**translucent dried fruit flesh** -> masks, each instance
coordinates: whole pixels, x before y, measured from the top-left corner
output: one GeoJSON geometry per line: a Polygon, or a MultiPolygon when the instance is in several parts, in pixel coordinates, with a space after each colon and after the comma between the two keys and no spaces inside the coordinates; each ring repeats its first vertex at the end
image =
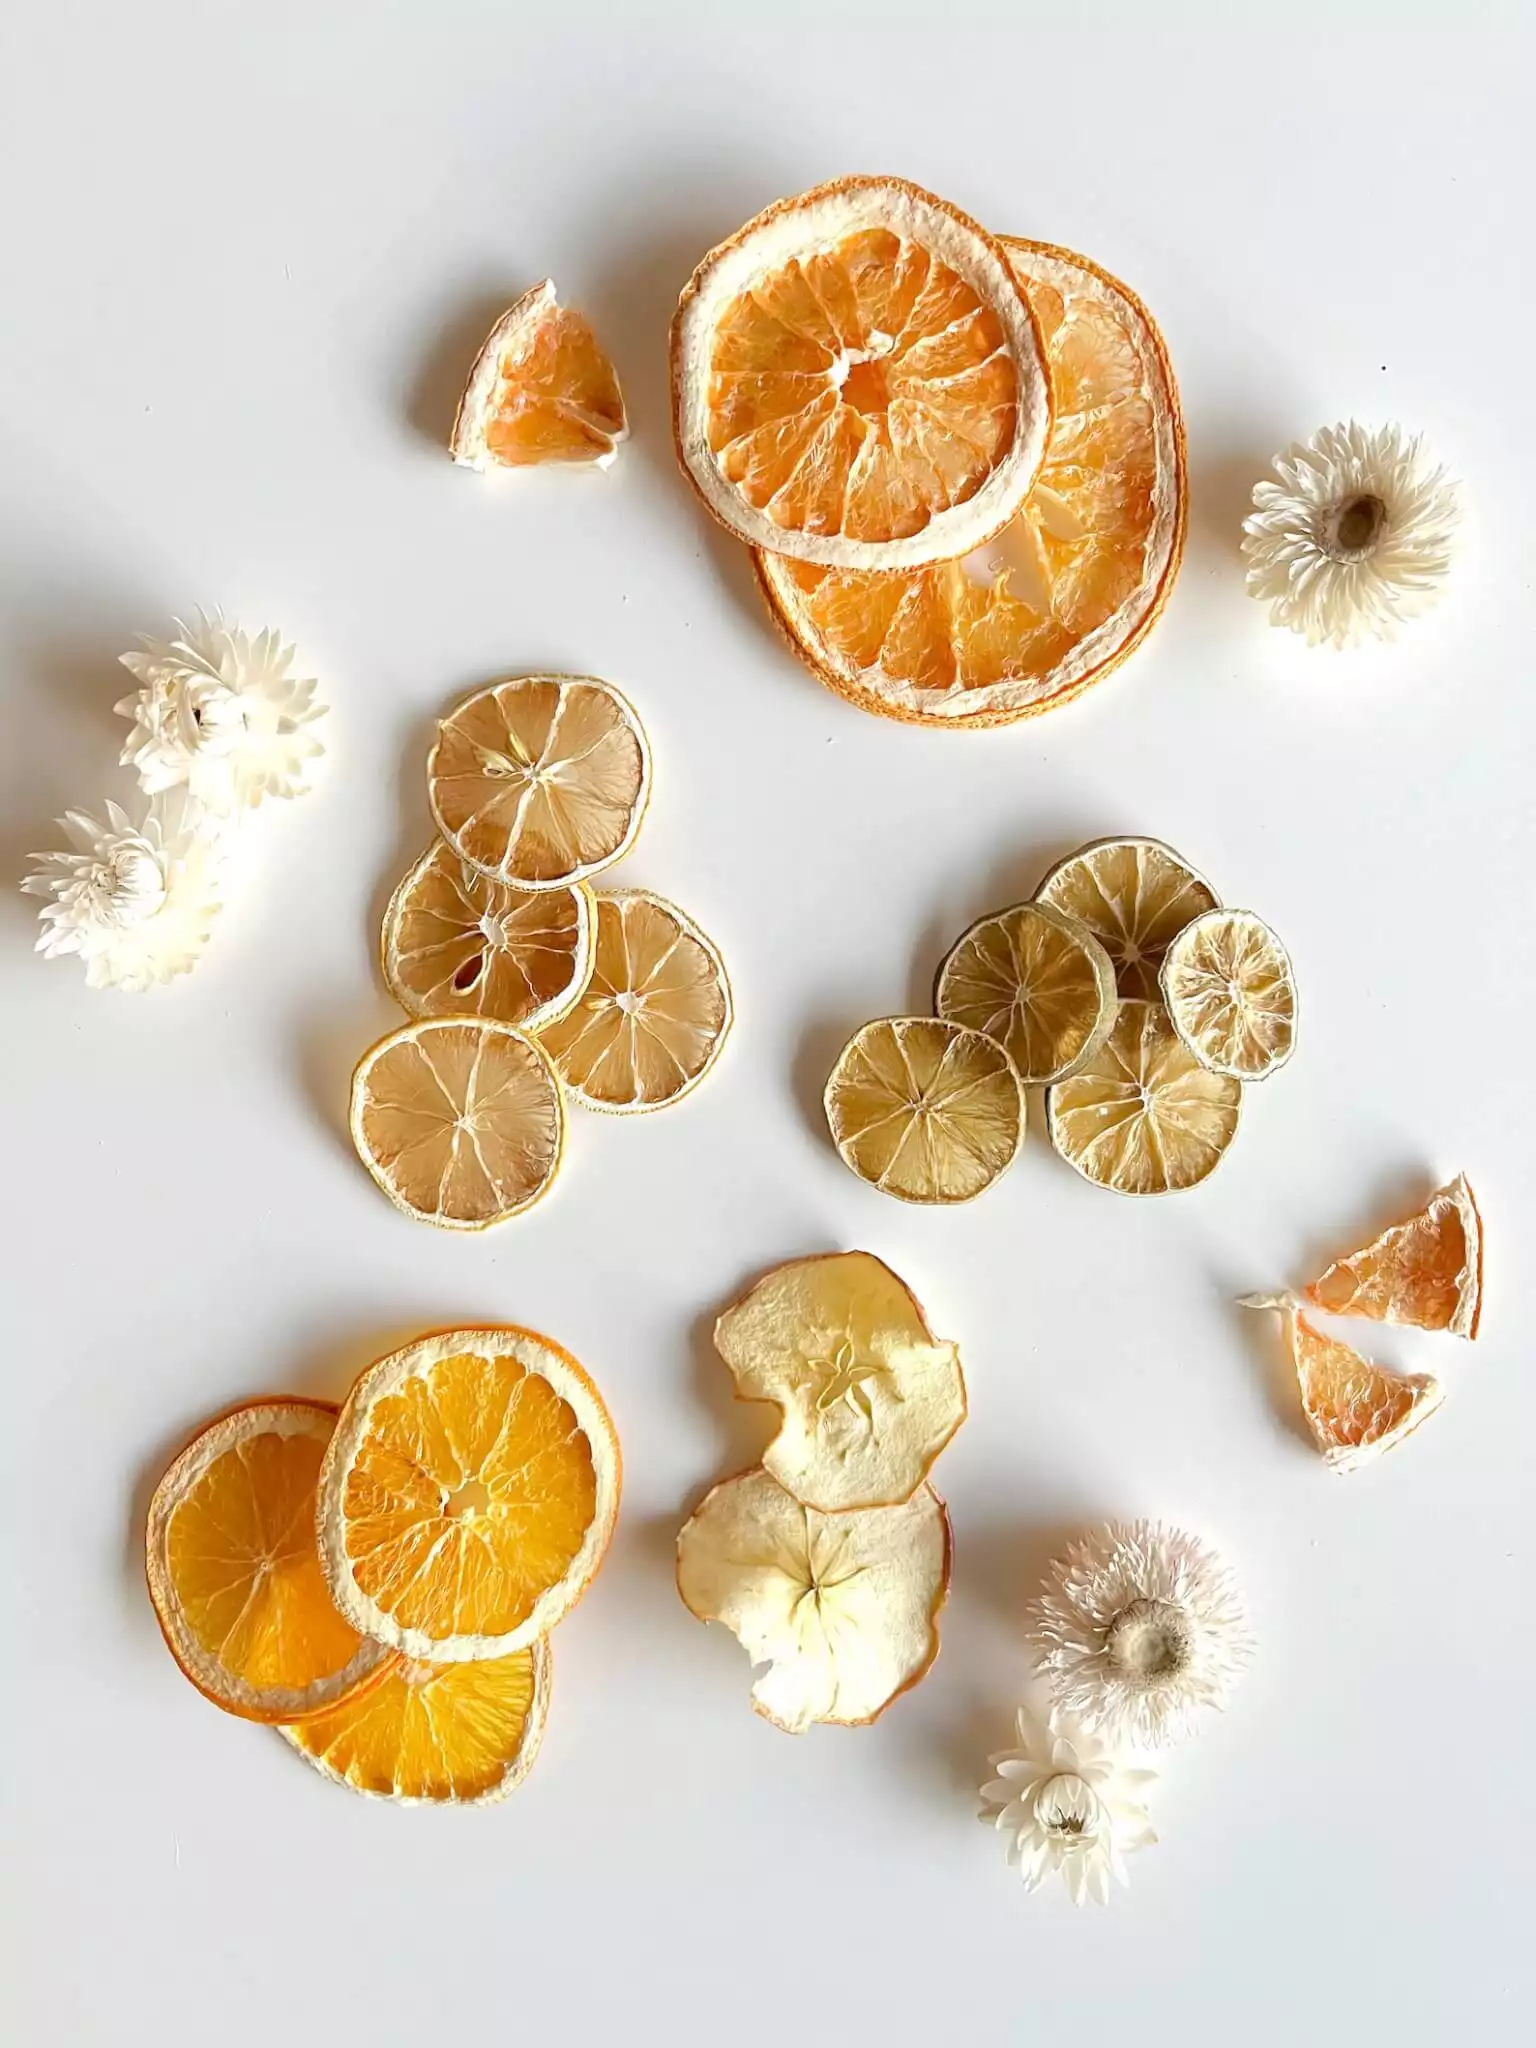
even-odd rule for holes
{"type": "Polygon", "coordinates": [[[1245,1306],[1278,1308],[1284,1314],[1287,1339],[1297,1375],[1303,1409],[1319,1448],[1332,1468],[1346,1472],[1374,1459],[1401,1440],[1440,1405],[1444,1388],[1430,1376],[1394,1373],[1374,1363],[1349,1346],[1322,1333],[1308,1321],[1292,1297],[1248,1297],[1245,1306]]]}
{"type": "Polygon", "coordinates": [[[291,1744],[325,1775],[359,1793],[406,1803],[486,1804],[504,1797],[527,1775],[542,1740],[549,1694],[551,1658],[543,1638],[507,1656],[471,1663],[433,1665],[397,1657],[385,1678],[362,1698],[281,1731],[291,1744]]]}
{"type": "Polygon", "coordinates": [[[608,466],[628,428],[616,373],[582,315],[559,305],[549,280],[525,294],[496,323],[471,371],[449,446],[456,460],[477,468],[558,463],[608,466]]]}
{"type": "Polygon", "coordinates": [[[1161,1004],[1132,1000],[1123,1002],[1108,1040],[1086,1069],[1049,1089],[1045,1109],[1054,1148],[1087,1179],[1122,1193],[1153,1196],[1197,1185],[1213,1171],[1238,1130],[1242,1084],[1203,1067],[1179,1038],[1161,1004]]]}
{"type": "Polygon", "coordinates": [[[1421,1212],[1392,1227],[1367,1246],[1334,1263],[1307,1289],[1307,1297],[1325,1310],[1475,1338],[1480,1321],[1482,1286],[1482,1226],[1472,1189],[1460,1175],[1434,1194],[1421,1212]]]}
{"type": "Polygon", "coordinates": [[[1105,948],[1115,966],[1120,995],[1139,1000],[1161,1000],[1159,974],[1168,946],[1193,919],[1219,906],[1210,885],[1173,850],[1160,842],[1140,837],[1093,842],[1056,865],[1037,891],[1038,899],[1082,921],[1105,948]]]}
{"type": "Polygon", "coordinates": [[[884,1192],[917,1203],[953,1203],[971,1199],[989,1187],[1013,1161],[1024,1138],[1024,1103],[1019,1079],[1004,1048],[980,1032],[940,1019],[910,1017],[876,1020],[857,1031],[840,1054],[823,1096],[829,1125],[839,1155],[858,1176],[884,1192]]]}
{"type": "Polygon", "coordinates": [[[723,962],[712,941],[676,907],[646,891],[613,891],[597,896],[594,967],[587,987],[569,1014],[545,1030],[542,1041],[567,1089],[587,1106],[618,1113],[661,1108],[680,1099],[702,1079],[720,1052],[732,1021],[731,997],[723,962]]]}
{"type": "Polygon", "coordinates": [[[1025,1084],[1049,1083],[1081,1068],[1105,1042],[1117,1009],[1114,968],[1105,950],[1082,923],[1044,904],[1022,904],[981,919],[962,936],[943,963],[936,984],[935,1005],[940,1017],[986,1033],[1005,1047],[1025,1084]]]}
{"type": "Polygon", "coordinates": [[[900,1504],[914,1493],[966,1415],[966,1396],[957,1346],[936,1340],[916,1299],[894,1272],[867,1252],[852,1252],[796,1260],[771,1271],[718,1320],[714,1339],[743,1399],[775,1403],[782,1415],[780,1430],[762,1457],[765,1470],[805,1506],[828,1512],[900,1504]]]}
{"type": "Polygon", "coordinates": [[[563,1147],[564,1119],[559,1086],[549,1060],[536,1043],[508,1026],[482,1019],[421,1019],[394,1032],[365,1053],[354,1075],[350,1124],[354,1145],[371,1175],[396,1206],[416,1218],[448,1228],[483,1229],[513,1218],[536,1202],[554,1180],[563,1147]]]}
{"type": "Polygon", "coordinates": [[[1294,1048],[1297,1006],[1296,989],[1289,958],[1277,935],[1251,912],[1217,909],[1195,918],[1168,944],[1160,974],[1161,992],[1176,1031],[1197,1058],[1212,1070],[1245,1081],[1261,1080],[1285,1063],[1294,1048]]]}
{"type": "Polygon", "coordinates": [[[337,1603],[356,1625],[414,1658],[449,1663],[508,1655],[548,1631],[580,1598],[602,1558],[617,1514],[620,1468],[617,1437],[598,1392],[574,1359],[544,1338],[513,1327],[440,1332],[380,1361],[360,1378],[343,1409],[319,1485],[319,1515],[323,1561],[337,1603]]]}
{"type": "Polygon", "coordinates": [[[699,1620],[723,1622],[739,1639],[754,1665],[768,1665],[751,1689],[754,1709],[786,1732],[800,1733],[816,1721],[862,1726],[923,1677],[939,1651],[936,1617],[948,1590],[951,1539],[944,1505],[926,1484],[899,1506],[825,1515],[802,1505],[760,1467],[717,1485],[682,1530],[678,1542],[678,1583],[682,1599],[699,1620]]]}
{"type": "Polygon", "coordinates": [[[380,1645],[364,1640],[336,1609],[322,1571],[316,1537],[316,1483],[337,1412],[329,1403],[284,1400],[249,1405],[211,1423],[173,1461],[152,1497],[147,1523],[146,1562],[150,1594],[167,1643],[187,1677],[216,1704],[247,1719],[277,1721],[320,1712],[377,1681],[390,1656],[380,1645]]]}
{"type": "Polygon", "coordinates": [[[623,856],[638,833],[649,791],[650,760],[647,742],[632,707],[612,686],[595,678],[529,675],[479,690],[443,719],[428,761],[429,800],[440,831],[455,853],[493,880],[520,889],[559,889],[586,878],[623,856]]]}

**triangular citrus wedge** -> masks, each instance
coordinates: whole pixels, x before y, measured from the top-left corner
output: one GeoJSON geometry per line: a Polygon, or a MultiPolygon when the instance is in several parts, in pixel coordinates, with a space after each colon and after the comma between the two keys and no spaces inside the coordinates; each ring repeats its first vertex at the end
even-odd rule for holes
{"type": "Polygon", "coordinates": [[[1285,1317],[1287,1336],[1305,1414],[1324,1459],[1335,1471],[1350,1471],[1376,1458],[1413,1431],[1444,1399],[1443,1385],[1429,1375],[1397,1374],[1371,1361],[1346,1344],[1325,1335],[1307,1320],[1296,1295],[1243,1296],[1241,1306],[1278,1309],[1285,1317]]]}
{"type": "Polygon", "coordinates": [[[522,296],[499,319],[480,350],[461,400],[449,446],[455,461],[479,469],[554,463],[608,466],[629,429],[615,370],[583,316],[558,304],[554,284],[547,279],[522,296]]]}
{"type": "Polygon", "coordinates": [[[1385,1231],[1371,1243],[1337,1261],[1306,1289],[1306,1298],[1331,1312],[1451,1333],[1470,1339],[1478,1334],[1482,1290],[1482,1226],[1474,1195],[1464,1176],[1459,1176],[1435,1193],[1421,1211],[1385,1231]]]}

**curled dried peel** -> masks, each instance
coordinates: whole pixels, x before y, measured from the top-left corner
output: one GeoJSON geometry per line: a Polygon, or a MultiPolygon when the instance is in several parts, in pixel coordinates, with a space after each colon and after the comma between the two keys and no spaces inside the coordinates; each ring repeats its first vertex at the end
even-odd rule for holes
{"type": "Polygon", "coordinates": [[[1123,1001],[1108,1039],[1089,1065],[1074,1077],[1051,1086],[1046,1099],[1047,1124],[1054,1147],[1084,1178],[1124,1194],[1147,1196],[1182,1190],[1198,1184],[1214,1170],[1237,1132],[1241,1103],[1241,1083],[1203,1068],[1178,1037],[1160,1003],[1123,1001]]]}
{"type": "Polygon", "coordinates": [[[936,1340],[915,1297],[892,1270],[867,1252],[849,1252],[792,1261],[771,1271],[718,1319],[714,1340],[744,1399],[777,1404],[783,1418],[779,1432],[762,1456],[764,1469],[802,1504],[827,1513],[886,1506],[909,1500],[966,1416],[965,1388],[957,1346],[936,1340]]]}
{"type": "Polygon", "coordinates": [[[1089,1063],[1108,1037],[1118,1006],[1113,965],[1103,947],[1080,921],[1046,904],[1027,903],[983,917],[963,934],[943,963],[936,981],[935,1006],[940,1017],[982,1031],[1005,1047],[1025,1085],[1047,1084],[1067,1077],[1089,1063]]]}
{"type": "Polygon", "coordinates": [[[1445,1390],[1432,1376],[1394,1373],[1317,1329],[1306,1317],[1294,1294],[1245,1296],[1242,1306],[1279,1309],[1284,1318],[1286,1338],[1296,1373],[1303,1410],[1320,1451],[1332,1469],[1348,1472],[1374,1460],[1410,1433],[1441,1404],[1445,1390]]]}
{"type": "Polygon", "coordinates": [[[1483,1243],[1481,1219],[1472,1190],[1462,1175],[1435,1192],[1422,1211],[1392,1227],[1368,1245],[1334,1263],[1306,1289],[1308,1298],[1326,1310],[1476,1338],[1481,1314],[1483,1243]]]}
{"type": "Polygon", "coordinates": [[[1139,1000],[1161,1000],[1158,976],[1168,946],[1193,918],[1219,906],[1211,885],[1170,847],[1150,838],[1129,837],[1094,841],[1063,859],[1050,871],[1037,892],[1037,899],[1081,920],[1104,946],[1115,966],[1120,995],[1139,1000]]]}
{"type": "Polygon", "coordinates": [[[1161,993],[1177,1033],[1204,1066],[1245,1082],[1264,1079],[1289,1060],[1295,1044],[1297,994],[1290,960],[1278,936],[1254,913],[1216,908],[1193,919],[1168,945],[1160,972],[1161,993]]]}

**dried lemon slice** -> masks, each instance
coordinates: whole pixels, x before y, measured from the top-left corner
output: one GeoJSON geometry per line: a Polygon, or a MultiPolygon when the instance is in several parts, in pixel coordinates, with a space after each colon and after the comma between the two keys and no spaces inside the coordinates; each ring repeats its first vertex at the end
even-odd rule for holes
{"type": "Polygon", "coordinates": [[[564,1119],[560,1090],[550,1060],[534,1041],[505,1025],[485,1019],[438,1018],[415,1021],[388,1035],[365,1053],[352,1079],[350,1130],[359,1157],[388,1198],[408,1215],[448,1228],[478,1230],[503,1222],[532,1206],[554,1181],[563,1147],[564,1119]]]}
{"type": "Polygon", "coordinates": [[[776,1403],[782,1414],[781,1428],[761,1460],[767,1472],[807,1507],[830,1513],[900,1504],[911,1497],[966,1416],[966,1394],[957,1346],[936,1340],[916,1299],[890,1267],[864,1251],[796,1259],[771,1271],[717,1321],[714,1339],[743,1399],[776,1403]]]}
{"type": "Polygon", "coordinates": [[[1055,865],[1037,891],[1037,899],[1080,919],[1099,940],[1114,962],[1120,995],[1143,1000],[1160,999],[1158,976],[1167,947],[1191,920],[1219,905],[1209,884],[1168,846],[1146,837],[1094,841],[1055,865]]]}
{"type": "Polygon", "coordinates": [[[1460,1175],[1434,1194],[1421,1212],[1392,1227],[1368,1245],[1333,1263],[1306,1291],[1310,1300],[1329,1311],[1450,1333],[1470,1339],[1477,1336],[1481,1312],[1483,1245],[1481,1218],[1469,1183],[1460,1175]]]}
{"type": "Polygon", "coordinates": [[[1159,983],[1174,1029],[1200,1062],[1212,1070],[1246,1082],[1263,1079],[1287,1062],[1294,1048],[1297,1008],[1296,988],[1289,958],[1278,936],[1256,916],[1246,911],[1215,909],[1195,918],[1170,942],[1163,959],[1159,983]]]}
{"type": "Polygon", "coordinates": [[[909,1202],[943,1204],[970,1200],[991,1185],[1013,1162],[1025,1137],[1024,1100],[1017,1072],[1003,1047],[982,1033],[941,1019],[902,1017],[877,1020],[859,1028],[841,1052],[826,1085],[824,1100],[830,1131],[839,1154],[854,1173],[882,1191],[909,1202]]]}
{"type": "Polygon", "coordinates": [[[558,889],[590,877],[626,854],[638,833],[650,791],[650,749],[634,709],[612,685],[592,677],[535,675],[510,679],[473,693],[442,720],[428,760],[428,797],[443,839],[471,866],[504,885],[525,889],[558,889]]]}
{"type": "Polygon", "coordinates": [[[558,305],[554,284],[548,279],[521,296],[496,322],[476,359],[459,406],[449,446],[455,461],[478,469],[551,463],[609,466],[628,431],[624,405],[613,368],[582,315],[558,305]]]}
{"type": "Polygon", "coordinates": [[[800,1733],[815,1721],[864,1726],[925,1675],[938,1653],[937,1615],[947,1594],[951,1559],[950,1527],[943,1503],[927,1484],[898,1506],[826,1515],[802,1505],[760,1467],[716,1485],[678,1535],[678,1586],[684,1602],[701,1621],[721,1621],[738,1637],[754,1665],[768,1665],[751,1689],[754,1709],[785,1732],[800,1733]]]}
{"type": "Polygon", "coordinates": [[[385,914],[382,937],[382,965],[388,986],[405,1009],[414,1016],[482,1016],[534,1032],[566,1013],[584,990],[592,970],[595,914],[590,890],[579,884],[561,890],[513,891],[491,881],[438,840],[398,885],[385,914]]]}
{"type": "Polygon", "coordinates": [[[1284,1316],[1287,1341],[1296,1371],[1303,1409],[1319,1448],[1331,1468],[1342,1472],[1356,1469],[1397,1444],[1439,1406],[1445,1395],[1442,1385],[1429,1375],[1396,1374],[1369,1360],[1349,1346],[1320,1332],[1306,1318],[1294,1294],[1244,1296],[1241,1306],[1278,1309],[1284,1316]]]}
{"type": "Polygon", "coordinates": [[[1082,922],[1044,903],[1020,904],[977,920],[960,938],[942,964],[936,981],[935,1006],[940,1017],[984,1032],[1006,1048],[1024,1084],[1051,1083],[1078,1071],[1094,1057],[1109,1034],[1117,1009],[1114,966],[1104,948],[1082,922]]]}
{"type": "Polygon", "coordinates": [[[1123,1002],[1108,1040],[1089,1066],[1073,1078],[1053,1085],[1046,1096],[1047,1123],[1054,1148],[1085,1178],[1124,1194],[1153,1195],[1190,1188],[1211,1174],[1237,1132],[1242,1084],[1204,1068],[1177,1036],[1161,1004],[1132,1000],[1123,1002]]]}
{"type": "Polygon", "coordinates": [[[655,1109],[677,1102],[701,1081],[720,1053],[732,1022],[731,995],[723,961],[712,941],[678,908],[648,891],[604,891],[597,896],[594,966],[586,989],[568,1015],[545,1030],[542,1040],[565,1087],[587,1107],[624,1114],[655,1109]]]}

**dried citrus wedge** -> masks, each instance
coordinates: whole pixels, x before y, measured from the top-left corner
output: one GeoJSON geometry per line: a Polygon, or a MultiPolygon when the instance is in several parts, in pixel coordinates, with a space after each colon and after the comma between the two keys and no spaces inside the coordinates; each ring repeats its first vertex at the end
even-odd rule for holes
{"type": "Polygon", "coordinates": [[[406,1805],[425,1803],[489,1804],[504,1798],[527,1776],[545,1732],[552,1662],[546,1638],[508,1655],[473,1663],[433,1665],[397,1657],[385,1678],[365,1696],[279,1732],[323,1775],[356,1792],[406,1805]]]}
{"type": "Polygon", "coordinates": [[[1237,1132],[1242,1094],[1241,1083],[1203,1067],[1177,1036],[1162,1004],[1124,1000],[1108,1040],[1084,1071],[1051,1087],[1046,1098],[1047,1124],[1054,1148],[1086,1179],[1126,1195],[1157,1195],[1193,1187],[1212,1173],[1237,1132]]]}
{"type": "Polygon", "coordinates": [[[587,987],[569,1014],[546,1029],[542,1041],[563,1083],[577,1100],[594,1109],[622,1113],[656,1110],[679,1100],[699,1083],[718,1057],[733,1020],[731,995],[723,961],[712,941],[680,909],[648,891],[605,891],[596,897],[595,964],[587,987]]]}
{"type": "Polygon", "coordinates": [[[770,607],[797,652],[822,682],[867,710],[912,722],[949,726],[984,726],[1012,722],[1071,700],[1118,665],[1141,642],[1162,611],[1182,555],[1187,512],[1183,426],[1162,336],[1134,293],[1084,258],[1048,245],[1001,237],[1000,242],[1035,312],[1043,336],[1054,397],[1053,426],[1036,481],[1015,518],[983,553],[888,577],[852,569],[826,569],[759,550],[755,563],[770,607]]]}
{"type": "Polygon", "coordinates": [[[1046,904],[1021,904],[979,919],[962,935],[943,962],[936,981],[935,1008],[942,1018],[982,1031],[1005,1046],[1024,1084],[1042,1084],[1064,1078],[1089,1063],[1108,1037],[1118,1007],[1114,967],[1104,948],[1082,922],[1046,904]]]}
{"type": "Polygon", "coordinates": [[[638,833],[649,794],[651,767],[648,743],[633,708],[613,686],[597,678],[536,675],[510,679],[475,692],[442,720],[428,760],[428,798],[440,832],[453,850],[490,879],[520,889],[558,889],[588,878],[626,854],[638,833]]]}
{"type": "Polygon", "coordinates": [[[554,284],[547,279],[520,297],[496,322],[477,356],[461,400],[449,445],[455,461],[477,469],[552,463],[609,466],[628,431],[624,406],[615,372],[583,316],[558,304],[554,284]]]}
{"type": "Polygon", "coordinates": [[[620,1449],[610,1416],[590,1378],[566,1351],[530,1330],[496,1326],[448,1330],[427,1336],[378,1361],[360,1376],[344,1405],[318,1481],[318,1517],[322,1561],[336,1603],[355,1626],[413,1658],[442,1664],[506,1656],[546,1633],[580,1600],[600,1565],[616,1519],[621,1481],[620,1449]]]}
{"type": "Polygon", "coordinates": [[[1215,909],[1192,920],[1168,945],[1160,972],[1160,989],[1176,1032],[1200,1062],[1213,1071],[1245,1081],[1262,1080],[1285,1063],[1294,1049],[1297,1009],[1296,986],[1288,954],[1277,935],[1261,920],[1247,911],[1215,909]]]}
{"type": "Polygon", "coordinates": [[[682,295],[670,341],[674,421],[680,461],[711,512],[743,539],[804,561],[848,568],[896,569],[964,554],[994,534],[1020,505],[1038,469],[1051,418],[1049,387],[1036,320],[1001,248],[968,218],[923,189],[894,178],[846,178],[775,204],[706,256],[682,295]]]}
{"type": "Polygon", "coordinates": [[[583,885],[537,892],[506,889],[472,868],[440,840],[426,852],[399,884],[386,911],[382,936],[382,966],[388,986],[405,1009],[414,1016],[481,1016],[534,1032],[567,1012],[583,991],[592,971],[595,914],[590,890],[583,885]]]}
{"type": "Polygon", "coordinates": [[[1159,973],[1168,946],[1191,920],[1219,905],[1211,886],[1172,849],[1157,840],[1133,837],[1097,840],[1066,857],[1050,871],[1037,892],[1037,899],[1077,918],[1101,941],[1115,966],[1120,995],[1143,1000],[1160,1000],[1159,973]]]}
{"type": "Polygon", "coordinates": [[[1284,1315],[1287,1341],[1297,1375],[1303,1409],[1317,1443],[1329,1466],[1341,1472],[1353,1470],[1381,1455],[1417,1427],[1444,1400],[1443,1386],[1429,1375],[1397,1374],[1365,1358],[1351,1347],[1324,1334],[1307,1320],[1294,1294],[1244,1296],[1241,1306],[1278,1309],[1284,1315]]]}
{"type": "Polygon", "coordinates": [[[827,1515],[802,1505],[761,1467],[716,1485],[678,1535],[678,1584],[682,1599],[698,1620],[722,1622],[737,1636],[754,1665],[768,1665],[751,1689],[754,1709],[785,1732],[800,1733],[815,1721],[864,1726],[925,1675],[939,1652],[937,1616],[948,1592],[952,1541],[945,1505],[927,1484],[902,1505],[827,1515]]]}
{"type": "Polygon", "coordinates": [[[337,1611],[323,1575],[316,1539],[316,1483],[338,1410],[330,1403],[293,1398],[247,1403],[210,1423],[176,1456],[154,1490],[147,1518],[146,1565],[150,1595],[165,1640],[182,1671],[207,1698],[230,1713],[256,1721],[277,1722],[322,1713],[379,1682],[393,1659],[385,1647],[363,1638],[337,1611]]]}
{"type": "Polygon", "coordinates": [[[1471,1187],[1462,1175],[1437,1191],[1419,1213],[1392,1227],[1368,1245],[1333,1263],[1306,1291],[1308,1298],[1328,1311],[1476,1338],[1481,1314],[1483,1251],[1481,1219],[1471,1187]]]}
{"type": "Polygon", "coordinates": [[[486,1019],[435,1018],[415,1021],[391,1033],[365,1053],[352,1079],[350,1130],[358,1156],[387,1197],[407,1215],[448,1228],[478,1231],[508,1220],[532,1206],[553,1184],[564,1144],[564,1116],[560,1090],[548,1057],[534,1041],[508,1026],[486,1019]]]}
{"type": "Polygon", "coordinates": [[[1018,1075],[1004,1047],[982,1033],[939,1018],[899,1017],[876,1020],[857,1030],[837,1059],[823,1094],[829,1127],[839,1154],[854,1173],[883,1192],[914,1203],[945,1204],[970,1200],[993,1184],[1015,1159],[1025,1135],[1024,1100],[1018,1075]]]}
{"type": "Polygon", "coordinates": [[[958,1348],[935,1338],[914,1295],[888,1266],[864,1251],[793,1260],[764,1275],[716,1324],[715,1346],[735,1379],[739,1398],[776,1404],[782,1426],[761,1460],[766,1471],[805,1506],[827,1512],[890,1506],[910,1499],[966,1416],[966,1396],[958,1348]]]}

